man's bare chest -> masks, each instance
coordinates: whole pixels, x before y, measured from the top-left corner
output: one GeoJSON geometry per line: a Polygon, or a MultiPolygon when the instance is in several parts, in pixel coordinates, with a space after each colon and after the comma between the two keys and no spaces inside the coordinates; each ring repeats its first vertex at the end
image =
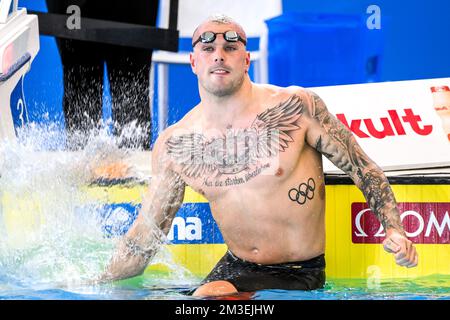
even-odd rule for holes
{"type": "Polygon", "coordinates": [[[299,158],[305,145],[304,136],[300,131],[292,136],[293,140],[289,148],[282,149],[276,144],[279,137],[272,140],[264,139],[260,142],[257,137],[251,137],[247,139],[243,136],[229,134],[223,138],[211,139],[201,139],[197,137],[192,138],[202,141],[200,146],[190,144],[191,152],[179,158],[173,164],[174,171],[178,173],[189,186],[209,199],[214,199],[232,190],[236,191],[248,189],[263,190],[269,190],[283,183],[297,169],[299,158]]]}
{"type": "Polygon", "coordinates": [[[203,130],[197,127],[193,127],[183,131],[174,132],[166,143],[167,151],[174,171],[181,175],[185,182],[202,193],[217,192],[242,186],[256,188],[262,187],[266,184],[276,183],[289,175],[289,172],[295,168],[299,155],[305,144],[305,131],[301,124],[301,118],[303,110],[303,101],[295,95],[285,101],[256,115],[254,119],[245,125],[236,127],[229,126],[224,130],[203,130]]]}

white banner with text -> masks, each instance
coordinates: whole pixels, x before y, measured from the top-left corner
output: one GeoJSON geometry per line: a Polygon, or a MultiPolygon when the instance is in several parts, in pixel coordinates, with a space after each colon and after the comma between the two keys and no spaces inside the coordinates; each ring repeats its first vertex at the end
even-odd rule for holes
{"type": "MultiPolygon", "coordinates": [[[[334,114],[340,121],[350,129],[365,152],[384,170],[432,168],[450,165],[450,78],[434,79],[376,83],[308,88],[319,95],[325,102],[330,112],[334,114]]],[[[341,172],[329,160],[324,157],[324,172],[341,172]]]]}

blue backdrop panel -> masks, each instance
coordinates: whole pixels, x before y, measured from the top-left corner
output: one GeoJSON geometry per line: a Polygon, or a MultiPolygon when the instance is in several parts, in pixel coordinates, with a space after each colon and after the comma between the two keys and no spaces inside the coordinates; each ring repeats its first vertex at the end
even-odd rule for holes
{"type": "Polygon", "coordinates": [[[311,14],[290,12],[267,21],[270,47],[269,56],[269,79],[270,83],[281,86],[298,85],[307,87],[371,82],[380,81],[380,73],[379,66],[382,54],[382,33],[384,29],[376,30],[369,30],[366,26],[365,16],[334,14],[311,14]]]}

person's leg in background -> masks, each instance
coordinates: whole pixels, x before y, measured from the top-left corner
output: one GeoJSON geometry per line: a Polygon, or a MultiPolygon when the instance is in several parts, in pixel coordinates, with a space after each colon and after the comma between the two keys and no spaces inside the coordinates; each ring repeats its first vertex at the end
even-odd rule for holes
{"type": "Polygon", "coordinates": [[[151,132],[150,91],[149,84],[150,64],[146,63],[138,63],[134,58],[133,63],[129,57],[124,55],[124,61],[115,61],[115,59],[108,60],[107,67],[109,76],[112,99],[112,116],[114,124],[114,128],[116,136],[120,137],[120,147],[133,148],[141,148],[147,150],[150,148],[151,132]],[[129,64],[124,67],[124,63],[129,64]]]}
{"type": "MultiPolygon", "coordinates": [[[[115,127],[116,135],[122,137],[121,147],[150,149],[151,137],[150,84],[150,74],[152,51],[143,49],[122,47],[118,46],[110,46],[107,57],[107,68],[109,77],[112,99],[112,114],[115,127]],[[141,132],[134,132],[128,133],[124,132],[124,128],[134,128],[128,125],[135,121],[137,127],[141,132]]],[[[155,26],[159,1],[151,0],[134,0],[123,3],[123,1],[110,1],[111,4],[108,10],[112,20],[121,22],[145,25],[150,26],[155,26]]]]}
{"type": "Polygon", "coordinates": [[[80,64],[76,61],[71,60],[64,62],[63,70],[64,84],[63,109],[68,137],[68,147],[71,149],[79,149],[84,147],[88,141],[89,135],[93,133],[92,130],[100,127],[100,121],[102,118],[102,103],[103,81],[103,75],[104,69],[103,62],[93,63],[84,62],[80,64]]]}
{"type": "MultiPolygon", "coordinates": [[[[63,99],[63,110],[65,118],[65,123],[68,136],[67,145],[69,149],[78,149],[84,147],[89,136],[87,133],[98,126],[102,117],[102,103],[103,83],[104,61],[101,56],[101,51],[96,43],[56,38],[57,44],[60,53],[63,71],[64,90],[63,99]]],[[[50,13],[66,14],[68,6],[72,5],[76,5],[80,7],[82,17],[94,17],[96,9],[93,5],[96,1],[76,0],[46,0],[48,11],[50,13]]]]}

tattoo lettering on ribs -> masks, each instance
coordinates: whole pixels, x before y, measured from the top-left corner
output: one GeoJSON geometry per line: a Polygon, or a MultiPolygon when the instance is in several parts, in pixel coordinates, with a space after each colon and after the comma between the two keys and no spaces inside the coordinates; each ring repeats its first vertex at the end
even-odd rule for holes
{"type": "Polygon", "coordinates": [[[303,205],[308,199],[311,200],[314,198],[314,194],[316,186],[315,182],[313,178],[309,178],[307,182],[308,183],[302,183],[298,186],[298,190],[297,188],[293,188],[289,190],[288,195],[290,200],[296,202],[301,205],[303,205]]]}
{"type": "MultiPolygon", "coordinates": [[[[223,175],[252,174],[257,166],[261,166],[262,159],[274,158],[286,150],[291,142],[293,142],[292,133],[300,128],[297,122],[302,115],[304,106],[303,100],[298,95],[293,95],[283,102],[257,115],[250,128],[240,129],[227,128],[227,132],[209,140],[202,132],[193,132],[172,135],[166,143],[168,154],[182,169],[181,173],[191,178],[207,177],[212,178],[223,175]]],[[[245,178],[241,180],[236,180],[233,184],[245,183],[245,178]]]]}

